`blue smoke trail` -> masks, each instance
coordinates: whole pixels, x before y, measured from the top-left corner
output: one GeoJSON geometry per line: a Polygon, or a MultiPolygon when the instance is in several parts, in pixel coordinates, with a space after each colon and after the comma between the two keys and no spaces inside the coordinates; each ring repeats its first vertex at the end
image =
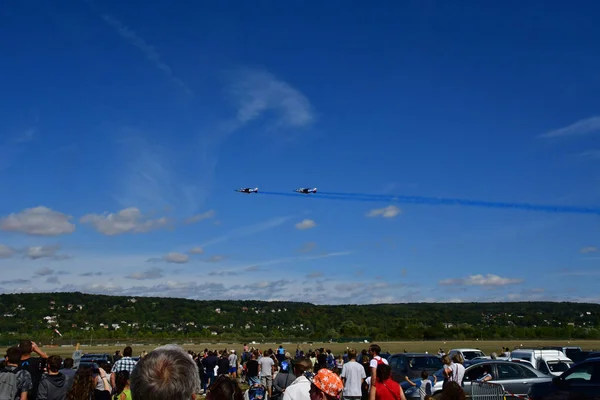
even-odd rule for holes
{"type": "Polygon", "coordinates": [[[504,202],[498,202],[474,200],[451,198],[441,198],[418,196],[403,196],[349,193],[323,192],[312,194],[303,194],[279,192],[258,192],[263,194],[290,197],[300,197],[320,199],[366,202],[386,202],[425,205],[451,205],[472,207],[521,210],[538,212],[600,215],[600,208],[573,206],[549,205],[544,205],[524,203],[504,202]]]}

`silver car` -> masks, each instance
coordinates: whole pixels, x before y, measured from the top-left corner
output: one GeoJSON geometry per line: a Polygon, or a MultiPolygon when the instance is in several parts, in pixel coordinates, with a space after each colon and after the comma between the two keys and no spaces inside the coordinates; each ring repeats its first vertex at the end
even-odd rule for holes
{"type": "MultiPolygon", "coordinates": [[[[477,384],[476,381],[484,376],[487,369],[492,377],[489,382],[503,385],[505,391],[510,394],[526,396],[531,385],[535,383],[543,383],[552,381],[552,377],[544,374],[525,364],[508,361],[494,360],[482,360],[471,365],[466,368],[464,377],[462,382],[462,386],[467,395],[471,395],[472,391],[471,384],[477,384]]],[[[443,381],[438,381],[433,390],[434,395],[442,391],[443,381]]]]}

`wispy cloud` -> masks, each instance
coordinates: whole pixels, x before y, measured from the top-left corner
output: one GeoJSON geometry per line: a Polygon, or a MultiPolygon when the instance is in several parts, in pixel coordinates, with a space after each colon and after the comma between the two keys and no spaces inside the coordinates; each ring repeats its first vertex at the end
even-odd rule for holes
{"type": "Polygon", "coordinates": [[[597,252],[598,250],[598,248],[594,246],[588,246],[580,249],[580,253],[590,253],[597,252]]]}
{"type": "Polygon", "coordinates": [[[502,286],[522,283],[524,279],[515,278],[511,278],[501,277],[497,275],[493,274],[489,274],[485,275],[478,274],[476,275],[472,275],[465,278],[446,279],[439,281],[440,286],[441,285],[474,286],[502,286]]]}
{"type": "Polygon", "coordinates": [[[173,252],[171,252],[159,258],[151,258],[146,261],[151,262],[165,262],[170,263],[181,264],[188,263],[189,261],[189,256],[185,254],[181,253],[173,252]]]}
{"type": "Polygon", "coordinates": [[[123,163],[120,167],[116,179],[116,186],[113,196],[123,208],[136,207],[144,211],[169,210],[176,212],[186,217],[196,214],[208,195],[214,168],[212,157],[193,143],[189,143],[185,146],[194,149],[193,158],[189,159],[171,148],[155,142],[151,144],[148,136],[136,129],[122,128],[123,138],[119,140],[119,148],[123,163]],[[198,171],[198,175],[189,175],[188,170],[198,171]],[[182,176],[190,177],[185,181],[182,176]]]}
{"type": "Polygon", "coordinates": [[[317,247],[317,243],[315,242],[307,242],[299,249],[298,250],[299,252],[304,253],[308,253],[312,251],[317,247]]]}
{"type": "Polygon", "coordinates": [[[227,241],[233,238],[238,238],[262,232],[271,229],[275,228],[281,225],[293,217],[294,216],[285,216],[281,217],[273,218],[267,221],[248,226],[235,229],[229,232],[224,235],[211,240],[201,245],[200,247],[205,248],[209,246],[227,241]]]}
{"type": "Polygon", "coordinates": [[[596,160],[600,159],[600,149],[593,149],[595,150],[590,150],[578,153],[575,156],[581,159],[588,160],[596,160]]]}
{"type": "Polygon", "coordinates": [[[215,210],[210,210],[200,214],[197,214],[191,217],[187,218],[183,221],[187,224],[191,224],[199,222],[203,220],[213,218],[216,214],[215,210]]]}
{"type": "Polygon", "coordinates": [[[119,34],[124,39],[132,45],[138,48],[155,67],[162,71],[167,78],[189,95],[193,95],[193,91],[179,78],[174,74],[173,70],[166,62],[162,61],[161,57],[155,48],[146,42],[143,38],[130,28],[114,17],[107,14],[105,14],[100,17],[119,34]]]}
{"type": "Polygon", "coordinates": [[[538,136],[540,138],[551,138],[571,136],[579,136],[589,134],[600,131],[600,116],[595,116],[580,120],[570,125],[554,130],[545,133],[538,136]]]}
{"type": "Polygon", "coordinates": [[[80,223],[85,224],[89,224],[98,232],[108,236],[120,235],[127,233],[145,233],[166,227],[170,224],[170,220],[164,217],[153,219],[146,216],[137,208],[131,207],[120,211],[116,213],[98,214],[87,214],[80,218],[80,223]]]}
{"type": "Polygon", "coordinates": [[[241,68],[233,74],[233,81],[229,89],[232,98],[237,108],[236,124],[231,127],[234,129],[258,119],[266,112],[271,112],[276,116],[272,127],[279,128],[296,128],[308,126],[314,122],[315,118],[313,108],[309,100],[299,91],[283,80],[264,70],[247,68],[241,68]]]}
{"type": "Polygon", "coordinates": [[[400,214],[401,212],[400,208],[397,207],[393,205],[389,205],[389,206],[383,208],[375,209],[370,210],[366,215],[368,217],[378,217],[380,216],[384,218],[393,218],[400,214]]]}

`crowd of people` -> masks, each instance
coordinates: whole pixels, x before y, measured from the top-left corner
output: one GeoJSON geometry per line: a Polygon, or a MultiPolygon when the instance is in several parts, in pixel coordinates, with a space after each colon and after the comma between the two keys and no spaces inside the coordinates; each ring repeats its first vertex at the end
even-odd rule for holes
{"type": "MultiPolygon", "coordinates": [[[[374,343],[359,353],[351,348],[336,356],[328,349],[320,348],[304,352],[299,345],[293,356],[281,346],[275,350],[244,347],[239,357],[235,349],[218,351],[206,349],[198,354],[175,345],[162,346],[134,360],[132,347],[126,346],[122,355],[118,351],[112,366],[102,361],[95,367],[83,365],[74,370],[74,359],[47,354],[31,340],[21,340],[18,346],[10,347],[0,368],[0,400],[180,400],[198,399],[203,395],[210,400],[406,400],[402,387],[391,377],[391,368],[381,354],[381,347],[374,343]],[[248,394],[259,387],[264,391],[262,396],[254,398],[248,394]],[[248,384],[248,390],[243,392],[240,384],[248,384]]],[[[445,380],[441,400],[463,400],[466,396],[459,385],[465,370],[460,359],[451,360],[444,356],[445,380]]],[[[431,400],[431,383],[424,372],[423,380],[418,382],[406,381],[419,388],[421,400],[431,400]]]]}

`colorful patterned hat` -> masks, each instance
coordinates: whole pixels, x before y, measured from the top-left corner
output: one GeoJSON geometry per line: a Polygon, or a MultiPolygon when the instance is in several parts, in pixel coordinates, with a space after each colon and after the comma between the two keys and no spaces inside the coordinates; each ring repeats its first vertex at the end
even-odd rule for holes
{"type": "Polygon", "coordinates": [[[322,368],[318,372],[312,379],[312,383],[322,391],[329,396],[334,397],[338,397],[340,393],[343,389],[343,383],[340,377],[336,374],[328,369],[322,368]]]}

